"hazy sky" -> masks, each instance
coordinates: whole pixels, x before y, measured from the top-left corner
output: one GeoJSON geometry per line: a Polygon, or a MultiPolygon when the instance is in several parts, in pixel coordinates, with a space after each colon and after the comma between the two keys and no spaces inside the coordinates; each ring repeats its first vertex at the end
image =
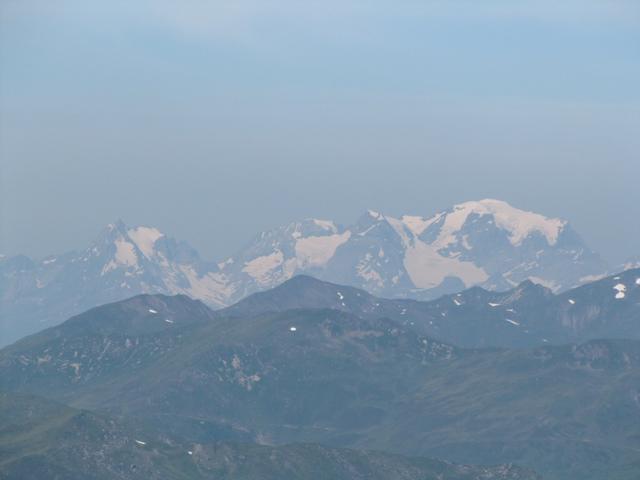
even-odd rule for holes
{"type": "Polygon", "coordinates": [[[640,253],[640,1],[606,0],[278,1],[261,0],[197,1],[63,1],[2,0],[0,7],[0,65],[1,253],[38,256],[83,247],[108,223],[119,217],[129,224],[150,224],[197,247],[206,258],[220,259],[246,243],[255,232],[310,215],[350,223],[368,207],[392,214],[429,214],[465,200],[489,197],[507,200],[515,206],[569,219],[590,245],[614,263],[640,253]]]}

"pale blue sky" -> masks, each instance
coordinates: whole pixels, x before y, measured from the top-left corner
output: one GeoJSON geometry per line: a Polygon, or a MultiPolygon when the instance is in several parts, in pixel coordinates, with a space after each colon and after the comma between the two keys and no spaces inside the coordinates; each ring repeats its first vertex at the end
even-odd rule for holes
{"type": "Polygon", "coordinates": [[[319,1],[56,1],[4,0],[0,5],[0,152],[2,164],[2,253],[40,255],[83,247],[105,224],[119,217],[130,223],[152,224],[195,245],[208,258],[219,259],[234,251],[258,231],[309,215],[351,222],[367,207],[394,214],[409,213],[426,215],[465,200],[495,196],[520,207],[568,218],[589,244],[614,263],[640,253],[640,2],[621,0],[577,0],[319,1]]]}

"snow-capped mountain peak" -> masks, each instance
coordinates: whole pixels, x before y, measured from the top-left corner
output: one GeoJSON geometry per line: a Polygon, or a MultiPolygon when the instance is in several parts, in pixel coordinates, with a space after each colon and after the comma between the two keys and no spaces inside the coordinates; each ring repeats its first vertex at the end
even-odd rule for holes
{"type": "Polygon", "coordinates": [[[311,218],[262,232],[236,254],[218,263],[203,261],[194,249],[169,237],[152,226],[127,227],[121,220],[108,225],[91,245],[83,251],[48,257],[37,262],[24,258],[4,259],[0,264],[0,280],[4,281],[6,294],[0,306],[10,313],[12,305],[33,305],[33,322],[40,322],[44,316],[42,308],[46,307],[53,321],[61,320],[86,308],[140,293],[186,294],[216,307],[229,305],[254,292],[271,288],[298,274],[307,274],[330,282],[357,287],[379,296],[429,299],[476,285],[491,289],[509,289],[528,279],[557,291],[570,288],[606,272],[607,268],[599,257],[588,249],[566,221],[517,209],[502,201],[488,199],[463,203],[431,216],[407,215],[396,217],[369,210],[352,225],[344,227],[330,220],[311,218]]]}
{"type": "Polygon", "coordinates": [[[332,259],[338,247],[349,240],[352,233],[331,221],[311,218],[298,222],[294,222],[276,229],[260,233],[250,245],[237,255],[223,262],[221,266],[226,274],[241,278],[242,288],[251,291],[269,286],[291,278],[296,272],[321,269],[332,259]]]}
{"type": "Polygon", "coordinates": [[[338,233],[338,228],[334,222],[329,220],[325,220],[315,219],[315,218],[311,220],[318,226],[330,232],[334,233],[338,233]]]}
{"type": "Polygon", "coordinates": [[[449,211],[440,213],[434,217],[430,223],[441,223],[440,234],[434,243],[440,248],[445,248],[456,240],[456,234],[474,217],[490,216],[497,227],[509,232],[509,240],[513,246],[518,246],[533,233],[537,233],[545,237],[549,245],[555,245],[562,230],[568,222],[555,218],[548,218],[539,214],[518,209],[513,207],[506,202],[492,199],[485,199],[478,201],[471,201],[456,205],[449,211]]]}
{"type": "Polygon", "coordinates": [[[224,272],[233,277],[245,277],[239,281],[243,291],[269,288],[297,274],[310,274],[326,280],[356,286],[382,296],[410,296],[428,298],[434,295],[476,285],[482,285],[492,288],[509,288],[529,278],[556,290],[575,285],[591,273],[605,270],[602,261],[585,247],[565,221],[518,209],[503,201],[486,199],[462,203],[429,217],[405,215],[398,218],[373,210],[367,210],[354,225],[344,228],[325,220],[309,219],[260,234],[250,246],[224,263],[224,272]]]}
{"type": "Polygon", "coordinates": [[[166,258],[156,247],[156,242],[166,236],[154,227],[140,226],[129,228],[120,219],[118,221],[108,225],[88,249],[84,252],[82,261],[90,257],[103,260],[104,264],[101,273],[103,275],[116,269],[135,270],[140,270],[145,262],[161,260],[166,264],[166,258]]]}

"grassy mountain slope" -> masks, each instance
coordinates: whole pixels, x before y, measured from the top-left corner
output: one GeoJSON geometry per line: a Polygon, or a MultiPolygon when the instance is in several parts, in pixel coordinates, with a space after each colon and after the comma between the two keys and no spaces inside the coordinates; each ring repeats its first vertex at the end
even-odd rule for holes
{"type": "Polygon", "coordinates": [[[188,444],[170,439],[152,431],[134,430],[120,421],[69,407],[33,396],[2,393],[0,399],[0,478],[28,480],[33,479],[132,479],[198,480],[214,478],[222,480],[277,479],[362,479],[437,480],[533,480],[538,477],[533,473],[513,466],[475,467],[456,465],[440,461],[372,452],[335,449],[308,444],[274,447],[233,443],[188,444]]]}
{"type": "Polygon", "coordinates": [[[537,469],[549,478],[600,478],[620,466],[634,470],[640,451],[640,348],[639,341],[593,340],[579,345],[545,346],[522,350],[459,348],[433,339],[405,318],[413,304],[415,315],[428,313],[449,318],[452,331],[473,323],[473,311],[494,313],[499,308],[541,315],[539,323],[545,325],[556,308],[582,306],[592,322],[610,315],[622,326],[635,314],[637,291],[627,288],[622,299],[611,283],[629,285],[638,272],[631,271],[555,297],[540,287],[527,283],[509,293],[497,294],[475,289],[434,302],[384,303],[361,292],[301,277],[226,311],[214,312],[187,297],[143,296],[88,311],[59,326],[27,338],[0,351],[0,374],[3,389],[47,396],[80,408],[97,409],[138,419],[154,428],[161,426],[187,442],[252,441],[280,444],[295,442],[321,442],[327,445],[391,451],[401,454],[441,457],[463,463],[517,463],[537,469]],[[336,298],[342,308],[285,308],[302,306],[323,307],[336,298]],[[379,306],[390,315],[375,313],[379,306]]]}

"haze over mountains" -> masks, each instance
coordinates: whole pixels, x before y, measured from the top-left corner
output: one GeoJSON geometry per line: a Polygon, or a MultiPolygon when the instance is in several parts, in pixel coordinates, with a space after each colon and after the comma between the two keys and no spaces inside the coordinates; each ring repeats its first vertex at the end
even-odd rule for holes
{"type": "Polygon", "coordinates": [[[285,0],[170,1],[0,0],[0,480],[640,480],[640,134],[640,0],[473,0],[408,2],[347,0],[308,2],[285,0]]]}
{"type": "MultiPolygon", "coordinates": [[[[535,470],[548,480],[635,479],[640,473],[640,378],[640,340],[596,339],[569,345],[542,345],[524,349],[482,348],[492,337],[507,345],[527,337],[525,329],[541,327],[561,340],[570,335],[638,335],[640,318],[640,270],[632,270],[557,295],[528,281],[504,294],[475,288],[431,302],[376,299],[364,291],[298,276],[272,290],[254,295],[227,309],[212,311],[201,302],[182,296],[145,295],[98,307],[0,350],[2,389],[14,395],[36,395],[106,415],[106,421],[92,414],[81,415],[85,441],[106,448],[100,469],[140,463],[141,471],[153,473],[149,455],[136,449],[150,449],[162,469],[173,470],[172,464],[196,479],[212,465],[237,476],[243,461],[267,469],[272,455],[309,471],[323,472],[324,465],[357,465],[365,472],[374,465],[360,452],[309,447],[302,462],[299,443],[318,443],[334,449],[373,449],[414,457],[434,457],[465,464],[502,464],[487,470],[448,470],[441,478],[535,478],[529,471],[506,466],[514,463],[535,470]],[[291,450],[254,451],[247,445],[234,450],[228,442],[280,445],[295,443],[291,450]],[[431,336],[449,322],[449,341],[431,336]]],[[[34,457],[30,442],[16,445],[4,437],[13,458],[25,459],[7,464],[21,472],[33,465],[57,466],[60,455],[68,455],[76,471],[83,471],[76,454],[78,426],[65,434],[48,423],[46,430],[59,448],[34,457]]],[[[404,457],[382,457],[386,469],[405,471],[412,463],[404,457]]],[[[440,478],[433,470],[417,470],[409,478],[440,478]]],[[[44,430],[37,421],[26,437],[38,438],[44,430]]],[[[56,419],[77,418],[77,411],[65,409],[56,419]]],[[[291,478],[323,478],[316,473],[291,478]]]]}
{"type": "MultiPolygon", "coordinates": [[[[145,294],[94,308],[0,350],[0,404],[4,412],[0,429],[0,472],[8,478],[169,478],[195,480],[212,476],[232,480],[255,478],[330,479],[383,478],[469,480],[632,480],[640,476],[640,378],[640,269],[632,269],[559,292],[528,280],[501,292],[477,286],[427,301],[404,298],[382,298],[355,287],[328,282],[299,274],[268,290],[255,292],[231,306],[214,310],[186,295],[145,294]]],[[[85,256],[49,257],[47,265],[67,265],[59,274],[75,272],[87,280],[81,292],[91,293],[90,279],[102,279],[109,295],[118,296],[123,282],[142,290],[158,277],[171,279],[175,288],[190,289],[189,275],[198,256],[193,250],[144,227],[129,229],[120,224],[110,227],[85,256]]],[[[69,287],[60,283],[59,294],[69,287]]]]}
{"type": "Polygon", "coordinates": [[[566,221],[523,211],[497,200],[484,200],[460,204],[430,217],[407,216],[396,218],[369,210],[353,225],[344,227],[329,221],[314,219],[297,222],[259,234],[235,255],[219,262],[205,262],[189,244],[171,239],[155,228],[141,226],[129,228],[120,221],[106,227],[97,239],[84,251],[51,256],[35,261],[24,256],[8,257],[0,259],[0,309],[4,312],[1,327],[3,345],[47,326],[59,323],[70,316],[97,305],[143,293],[185,294],[203,301],[213,308],[225,307],[252,293],[274,287],[297,274],[308,274],[324,280],[360,288],[378,296],[393,298],[431,299],[477,285],[492,290],[508,290],[528,278],[557,292],[600,277],[608,270],[604,261],[587,247],[566,221]]]}

